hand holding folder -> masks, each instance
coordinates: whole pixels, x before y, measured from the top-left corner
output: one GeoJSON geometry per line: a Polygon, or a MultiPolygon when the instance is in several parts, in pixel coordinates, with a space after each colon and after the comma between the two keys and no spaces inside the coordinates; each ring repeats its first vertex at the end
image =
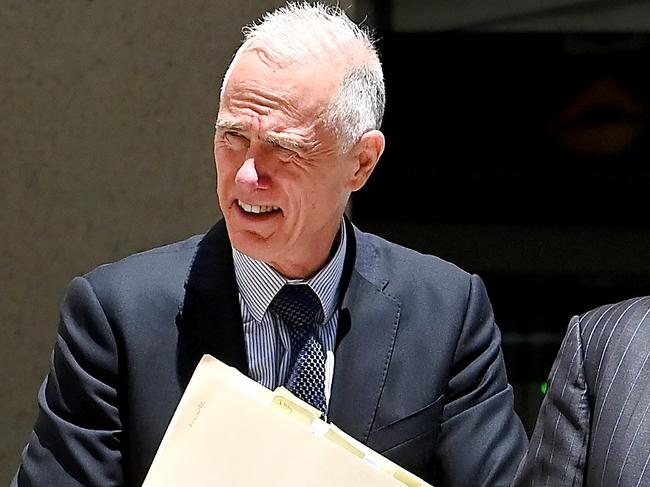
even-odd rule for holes
{"type": "Polygon", "coordinates": [[[199,487],[219,486],[236,487],[260,486],[275,487],[311,486],[400,487],[426,487],[427,483],[371,450],[336,427],[319,419],[320,412],[297,398],[284,388],[271,391],[209,355],[205,355],[197,367],[165,434],[142,487],[161,487],[187,485],[199,487]]]}

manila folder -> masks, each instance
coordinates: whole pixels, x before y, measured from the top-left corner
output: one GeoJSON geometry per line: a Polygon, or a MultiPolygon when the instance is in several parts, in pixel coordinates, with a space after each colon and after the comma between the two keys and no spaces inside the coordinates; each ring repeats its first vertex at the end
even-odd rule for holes
{"type": "Polygon", "coordinates": [[[320,420],[318,411],[281,388],[271,391],[209,355],[205,355],[197,367],[168,427],[142,487],[176,487],[186,485],[197,487],[294,487],[308,485],[312,487],[338,486],[375,487],[416,487],[428,484],[365,446],[331,424],[320,420]]]}

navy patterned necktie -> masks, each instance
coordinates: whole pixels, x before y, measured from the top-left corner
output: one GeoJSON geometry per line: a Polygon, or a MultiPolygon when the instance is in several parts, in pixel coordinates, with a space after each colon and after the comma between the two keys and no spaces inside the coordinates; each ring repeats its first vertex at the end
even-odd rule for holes
{"type": "Polygon", "coordinates": [[[285,387],[298,397],[321,411],[326,413],[325,388],[325,355],[317,333],[317,324],[323,320],[323,311],[318,297],[310,287],[304,284],[296,285],[287,284],[276,295],[270,305],[271,309],[275,312],[288,327],[291,344],[291,354],[287,378],[284,383],[285,387]]]}

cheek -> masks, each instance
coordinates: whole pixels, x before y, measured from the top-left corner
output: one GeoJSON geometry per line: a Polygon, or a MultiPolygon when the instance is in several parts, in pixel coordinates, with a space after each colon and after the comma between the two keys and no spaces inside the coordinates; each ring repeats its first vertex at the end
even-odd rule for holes
{"type": "Polygon", "coordinates": [[[312,221],[312,223],[316,223],[314,220],[320,221],[323,217],[336,210],[338,200],[339,188],[335,185],[328,185],[325,180],[320,185],[310,187],[300,202],[305,218],[312,221]]]}
{"type": "Polygon", "coordinates": [[[224,184],[227,180],[234,179],[237,170],[237,167],[235,163],[236,159],[230,150],[217,149],[215,153],[216,172],[219,179],[223,180],[224,184]]]}
{"type": "Polygon", "coordinates": [[[216,163],[216,184],[217,194],[220,200],[226,197],[229,190],[233,186],[234,176],[232,172],[230,164],[227,164],[225,160],[221,156],[216,163]]]}
{"type": "Polygon", "coordinates": [[[317,189],[319,197],[319,201],[324,204],[329,203],[329,206],[337,206],[342,198],[349,194],[348,184],[348,180],[346,179],[342,169],[338,169],[339,172],[332,174],[325,175],[322,180],[322,184],[317,189]]]}

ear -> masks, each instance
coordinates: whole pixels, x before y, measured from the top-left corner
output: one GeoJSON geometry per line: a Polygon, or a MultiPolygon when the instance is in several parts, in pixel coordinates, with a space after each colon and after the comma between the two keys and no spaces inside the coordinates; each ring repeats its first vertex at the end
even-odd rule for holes
{"type": "Polygon", "coordinates": [[[351,151],[356,164],[356,169],[351,181],[351,191],[356,191],[362,188],[370,176],[383,152],[385,145],[385,139],[383,133],[378,130],[370,130],[364,134],[351,151]]]}

